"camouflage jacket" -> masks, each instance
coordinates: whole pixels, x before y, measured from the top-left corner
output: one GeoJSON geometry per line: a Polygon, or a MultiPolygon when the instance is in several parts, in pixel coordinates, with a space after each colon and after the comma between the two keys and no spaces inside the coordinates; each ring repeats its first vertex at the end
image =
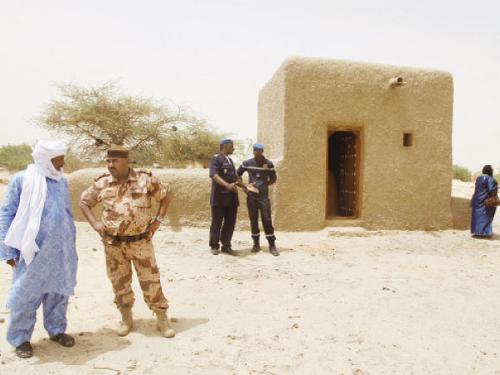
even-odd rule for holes
{"type": "Polygon", "coordinates": [[[116,178],[109,174],[105,174],[95,179],[94,183],[82,193],[80,202],[92,208],[101,202],[103,206],[102,221],[108,234],[112,235],[129,236],[140,234],[146,231],[151,220],[151,199],[152,197],[159,202],[169,194],[170,190],[169,186],[161,182],[149,172],[142,170],[135,171],[131,167],[128,179],[127,184],[120,184],[116,178]]]}

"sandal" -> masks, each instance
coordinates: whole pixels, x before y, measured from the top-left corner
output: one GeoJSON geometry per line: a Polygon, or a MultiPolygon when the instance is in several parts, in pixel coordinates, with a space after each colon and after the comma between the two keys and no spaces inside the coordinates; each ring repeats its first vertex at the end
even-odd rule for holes
{"type": "Polygon", "coordinates": [[[33,349],[30,343],[31,342],[24,342],[24,343],[15,348],[16,355],[20,358],[26,359],[27,358],[31,358],[33,355],[33,349]]]}
{"type": "Polygon", "coordinates": [[[55,336],[51,336],[49,339],[58,343],[62,346],[67,347],[71,347],[75,345],[75,341],[73,337],[67,334],[63,333],[60,334],[55,336]]]}

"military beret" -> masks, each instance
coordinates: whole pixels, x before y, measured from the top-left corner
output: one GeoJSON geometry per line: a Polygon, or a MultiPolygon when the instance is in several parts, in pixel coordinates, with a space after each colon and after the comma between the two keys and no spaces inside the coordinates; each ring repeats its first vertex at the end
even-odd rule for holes
{"type": "Polygon", "coordinates": [[[107,157],[116,158],[128,158],[129,156],[129,151],[126,147],[119,145],[112,145],[108,148],[107,153],[107,157]]]}
{"type": "Polygon", "coordinates": [[[233,140],[229,139],[223,139],[220,141],[220,145],[231,144],[233,144],[233,140]]]}
{"type": "Polygon", "coordinates": [[[256,150],[264,150],[264,145],[260,143],[256,143],[253,145],[253,149],[256,150]]]}

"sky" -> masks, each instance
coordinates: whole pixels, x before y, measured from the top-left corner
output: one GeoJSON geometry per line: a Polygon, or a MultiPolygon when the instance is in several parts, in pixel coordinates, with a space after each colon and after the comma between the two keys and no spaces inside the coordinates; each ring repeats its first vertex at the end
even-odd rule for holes
{"type": "Polygon", "coordinates": [[[259,91],[288,56],[329,58],[444,70],[454,75],[453,162],[477,171],[484,164],[500,165],[500,155],[497,145],[500,139],[500,1],[427,0],[414,1],[260,0],[247,1],[235,0],[129,1],[123,0],[45,1],[1,0],[0,5],[0,145],[35,141],[48,135],[34,125],[34,120],[50,100],[58,98],[56,83],[72,83],[84,86],[97,86],[110,81],[117,82],[127,94],[141,95],[186,106],[213,126],[238,138],[255,138],[257,127],[257,100],[259,91]]]}

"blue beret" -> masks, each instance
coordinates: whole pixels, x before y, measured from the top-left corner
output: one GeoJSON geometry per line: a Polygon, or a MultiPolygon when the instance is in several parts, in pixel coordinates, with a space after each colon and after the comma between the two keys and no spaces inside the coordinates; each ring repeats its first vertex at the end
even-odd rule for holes
{"type": "Polygon", "coordinates": [[[256,143],[253,145],[253,149],[256,150],[264,150],[264,145],[260,143],[256,143]]]}
{"type": "Polygon", "coordinates": [[[233,140],[229,139],[223,139],[220,141],[220,145],[229,144],[233,144],[233,140]]]}

